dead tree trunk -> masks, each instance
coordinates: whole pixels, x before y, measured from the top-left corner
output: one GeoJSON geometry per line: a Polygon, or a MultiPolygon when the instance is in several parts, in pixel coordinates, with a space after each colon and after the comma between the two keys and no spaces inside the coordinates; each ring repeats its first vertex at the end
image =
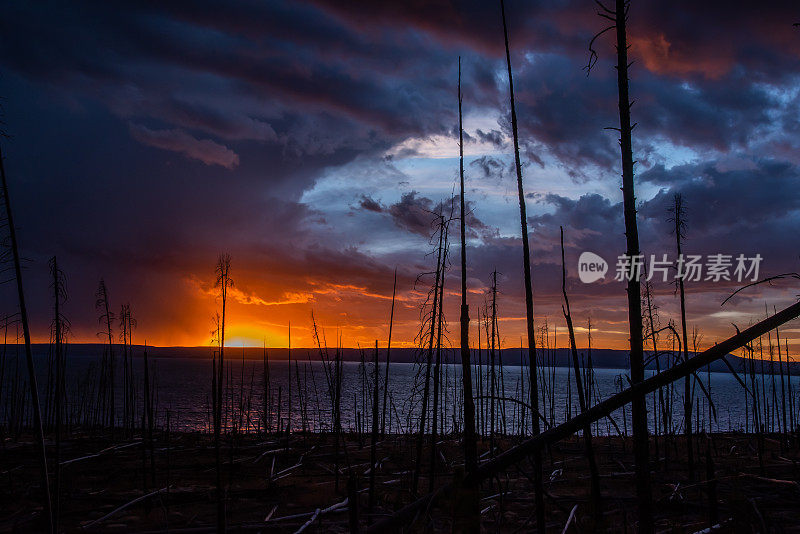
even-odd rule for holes
{"type": "MultiPolygon", "coordinates": [[[[674,228],[679,265],[677,276],[680,302],[682,335],[683,361],[687,361],[689,357],[685,299],[684,279],[685,275],[682,257],[682,242],[685,235],[685,212],[680,194],[675,194],[671,220],[675,224],[674,228]]],[[[694,480],[694,457],[692,441],[692,390],[691,377],[687,376],[684,380],[684,433],[687,450],[687,461],[689,480],[694,480]]]]}
{"type": "MultiPolygon", "coordinates": [[[[581,376],[580,367],[568,297],[566,289],[566,271],[563,234],[563,227],[561,227],[562,283],[562,292],[564,300],[564,306],[562,310],[567,323],[573,367],[581,414],[587,410],[588,406],[581,376]]],[[[600,480],[595,456],[593,450],[591,427],[591,423],[587,422],[583,430],[584,439],[590,474],[592,511],[594,516],[595,528],[599,528],[599,524],[602,518],[600,480]]]]}
{"type": "MultiPolygon", "coordinates": [[[[473,396],[469,346],[469,310],[467,302],[466,240],[465,242],[466,212],[464,186],[463,128],[462,117],[461,68],[461,59],[459,56],[458,97],[459,121],[459,165],[460,187],[460,226],[461,248],[461,298],[460,321],[460,347],[462,374],[464,424],[463,433],[463,441],[466,473],[474,473],[477,468],[477,448],[475,414],[475,406],[473,396]]],[[[469,510],[474,510],[475,514],[469,523],[475,525],[476,530],[479,529],[478,500],[478,491],[470,491],[469,496],[474,500],[469,510]]]]}
{"type": "Polygon", "coordinates": [[[373,387],[372,420],[372,434],[371,439],[370,462],[369,496],[368,505],[368,511],[370,522],[374,508],[375,502],[375,473],[377,466],[377,461],[376,454],[378,430],[379,389],[378,354],[378,342],[376,339],[375,343],[374,364],[373,387]]]}
{"type": "Polygon", "coordinates": [[[433,491],[436,473],[437,456],[436,452],[437,432],[437,424],[440,422],[439,417],[440,389],[441,381],[441,352],[442,346],[443,312],[444,281],[448,247],[448,233],[446,224],[444,235],[444,249],[440,269],[439,298],[438,314],[435,319],[437,332],[436,336],[435,361],[433,376],[433,392],[430,458],[429,491],[433,491]]]}
{"type": "Polygon", "coordinates": [[[59,523],[60,511],[61,465],[60,467],[62,422],[66,402],[65,395],[65,363],[63,342],[64,332],[62,328],[62,319],[60,309],[61,300],[66,296],[63,274],[58,267],[55,255],[51,261],[51,270],[53,279],[54,313],[54,331],[53,336],[55,347],[55,396],[54,400],[55,414],[55,444],[54,465],[55,471],[53,513],[53,529],[57,532],[59,523]]]}
{"type": "MultiPolygon", "coordinates": [[[[620,122],[620,142],[622,169],[622,184],[626,242],[627,246],[626,255],[629,261],[627,290],[630,339],[630,357],[631,379],[633,384],[641,383],[644,379],[643,333],[638,259],[640,255],[634,186],[634,165],[632,149],[631,103],[629,98],[628,57],[628,49],[626,27],[629,5],[629,0],[616,0],[616,8],[613,15],[616,31],[618,102],[620,122]]],[[[639,513],[639,532],[646,534],[653,531],[651,486],[649,472],[649,438],[648,433],[646,399],[642,397],[634,400],[631,407],[634,438],[634,450],[637,494],[639,513]]]]}
{"type": "Polygon", "coordinates": [[[153,403],[154,397],[153,386],[150,381],[149,362],[147,352],[147,344],[145,339],[143,358],[144,360],[144,390],[143,421],[146,417],[146,428],[142,429],[143,436],[146,432],[147,447],[149,451],[149,457],[151,481],[155,486],[156,481],[155,462],[154,440],[153,436],[154,432],[154,407],[153,403]]]}
{"type": "Polygon", "coordinates": [[[29,385],[31,395],[34,430],[36,434],[38,452],[40,463],[43,509],[46,516],[45,522],[50,532],[54,531],[48,471],[39,397],[31,346],[31,339],[24,293],[19,251],[11,207],[10,198],[4,166],[2,152],[0,152],[0,177],[2,181],[2,190],[4,198],[6,221],[8,226],[14,271],[17,288],[20,319],[23,329],[29,385]]]}
{"type": "Polygon", "coordinates": [[[392,301],[390,314],[389,329],[385,367],[385,374],[382,412],[381,419],[381,435],[386,436],[386,415],[388,400],[388,392],[391,343],[392,332],[397,280],[397,269],[395,268],[393,288],[392,301]]]}
{"type": "MultiPolygon", "coordinates": [[[[653,303],[652,286],[649,282],[645,282],[644,293],[644,304],[646,308],[647,326],[647,330],[651,339],[653,359],[655,360],[657,374],[661,372],[660,359],[657,342],[658,342],[657,308],[653,303]]],[[[653,410],[657,413],[654,418],[657,424],[659,412],[663,425],[662,431],[664,442],[668,431],[668,418],[666,406],[662,387],[658,391],[658,410],[653,410]]],[[[658,443],[659,439],[658,430],[656,430],[656,435],[654,440],[656,452],[656,457],[659,457],[658,448],[658,443]]],[[[664,446],[665,466],[668,458],[668,447],[665,442],[664,446]]]]}
{"type": "MultiPolygon", "coordinates": [[[[496,408],[498,392],[495,367],[496,357],[496,334],[495,330],[496,324],[496,269],[492,274],[492,285],[491,289],[492,295],[491,332],[491,340],[489,345],[490,351],[490,400],[491,404],[490,411],[490,457],[494,457],[494,439],[496,427],[496,408]]],[[[490,317],[487,316],[487,322],[490,317]]],[[[490,329],[487,328],[487,334],[490,329]]]]}
{"type": "Polygon", "coordinates": [[[592,390],[595,384],[592,354],[592,327],[591,318],[587,318],[587,340],[588,344],[587,351],[587,355],[585,383],[585,389],[587,402],[587,406],[592,406],[592,390]]]}
{"type": "MultiPolygon", "coordinates": [[[[786,394],[784,380],[784,376],[782,352],[780,342],[779,328],[775,328],[776,336],[776,340],[778,355],[778,360],[780,377],[781,395],[781,404],[780,415],[782,416],[783,436],[781,448],[783,450],[787,442],[789,433],[787,426],[786,399],[786,394]]],[[[791,389],[791,382],[788,383],[791,389]]],[[[789,362],[787,357],[787,367],[789,362]]]]}
{"type": "MultiPolygon", "coordinates": [[[[526,318],[528,349],[528,355],[530,366],[530,387],[532,430],[534,435],[540,433],[537,368],[536,361],[533,301],[526,209],[519,151],[519,139],[514,96],[512,71],[508,35],[504,5],[505,1],[501,0],[501,9],[509,84],[510,106],[516,171],[520,213],[521,233],[523,248],[523,261],[526,305],[526,318]]],[[[533,454],[535,502],[537,525],[537,531],[541,534],[545,532],[546,525],[545,521],[542,476],[541,453],[537,451],[533,454]]]]}
{"type": "Polygon", "coordinates": [[[796,440],[798,430],[796,427],[795,415],[796,401],[795,393],[792,387],[792,367],[790,361],[788,339],[784,337],[785,356],[787,364],[787,381],[789,392],[788,398],[789,402],[789,411],[790,417],[789,422],[789,426],[791,430],[789,437],[791,443],[796,440]]]}
{"type": "Polygon", "coordinates": [[[224,350],[227,292],[234,282],[229,278],[230,262],[230,255],[223,254],[219,257],[216,269],[217,278],[215,284],[220,290],[220,298],[222,302],[222,312],[218,330],[219,358],[216,370],[215,386],[216,390],[216,397],[214,427],[216,474],[217,524],[217,530],[222,533],[226,532],[225,498],[222,480],[221,449],[221,434],[224,373],[224,350]]]}
{"type": "Polygon", "coordinates": [[[288,378],[287,380],[288,384],[287,399],[288,403],[287,408],[287,420],[286,431],[287,447],[288,445],[288,438],[291,431],[292,415],[292,395],[291,372],[291,321],[288,322],[287,355],[287,368],[288,378]]]}
{"type": "Polygon", "coordinates": [[[126,304],[122,304],[120,311],[120,339],[122,342],[122,377],[123,381],[122,386],[122,406],[123,418],[122,422],[123,430],[123,434],[127,439],[133,434],[133,419],[131,415],[131,400],[130,391],[132,378],[129,373],[129,347],[127,341],[127,320],[128,308],[126,304]]]}
{"type": "Polygon", "coordinates": [[[335,472],[335,490],[339,491],[339,482],[340,440],[342,440],[341,408],[342,390],[342,355],[338,345],[334,358],[334,365],[335,369],[334,374],[334,430],[335,446],[334,450],[335,472]]]}
{"type": "Polygon", "coordinates": [[[106,323],[108,342],[107,375],[105,378],[107,391],[108,409],[108,422],[110,429],[112,440],[114,435],[115,423],[115,368],[113,344],[112,323],[113,317],[110,311],[107,287],[102,278],[99,283],[96,306],[104,312],[99,321],[106,323]]]}
{"type": "Polygon", "coordinates": [[[141,447],[141,453],[142,483],[143,495],[148,493],[147,472],[147,458],[149,442],[147,431],[147,408],[148,400],[149,378],[149,372],[146,353],[146,347],[144,353],[145,362],[144,363],[144,407],[142,411],[141,421],[141,425],[140,429],[142,442],[141,447]]]}
{"type": "Polygon", "coordinates": [[[422,403],[417,441],[415,467],[412,482],[412,492],[417,493],[419,480],[422,467],[422,449],[424,442],[424,435],[430,390],[431,371],[433,355],[433,346],[435,338],[435,328],[437,315],[439,291],[438,290],[440,281],[444,234],[445,230],[444,217],[440,215],[440,230],[438,246],[435,281],[433,292],[434,296],[430,322],[430,330],[428,340],[428,344],[422,403]]]}
{"type": "Polygon", "coordinates": [[[763,450],[763,429],[761,423],[761,411],[759,407],[759,384],[756,378],[756,374],[754,358],[754,350],[750,345],[745,348],[749,353],[749,367],[751,382],[752,408],[753,412],[753,424],[757,439],[759,464],[760,469],[762,476],[764,473],[763,450]]]}
{"type": "Polygon", "coordinates": [[[271,410],[270,403],[270,372],[267,348],[266,347],[266,338],[264,342],[262,362],[263,382],[263,397],[262,401],[263,407],[263,424],[265,437],[269,433],[271,420],[270,411],[271,410]]]}

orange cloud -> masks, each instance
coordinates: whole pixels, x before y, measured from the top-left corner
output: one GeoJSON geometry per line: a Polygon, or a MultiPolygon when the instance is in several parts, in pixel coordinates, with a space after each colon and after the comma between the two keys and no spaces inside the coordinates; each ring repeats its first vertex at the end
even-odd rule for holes
{"type": "Polygon", "coordinates": [[[716,45],[721,48],[707,49],[709,47],[686,49],[676,46],[662,33],[657,33],[642,36],[632,35],[629,38],[633,54],[641,59],[648,70],[656,74],[673,75],[700,74],[709,79],[717,79],[729,72],[734,64],[733,56],[726,50],[722,50],[723,45],[716,45]]]}

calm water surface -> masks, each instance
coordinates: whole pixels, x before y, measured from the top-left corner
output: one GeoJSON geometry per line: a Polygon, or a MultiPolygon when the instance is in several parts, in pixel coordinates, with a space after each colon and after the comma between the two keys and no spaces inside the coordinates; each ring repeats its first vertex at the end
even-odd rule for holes
{"type": "MultiPolygon", "coordinates": [[[[194,358],[150,357],[150,366],[159,424],[163,425],[168,410],[173,430],[204,430],[210,427],[211,361],[194,358]]],[[[314,431],[329,431],[332,425],[331,406],[326,369],[322,362],[293,361],[290,369],[286,361],[272,361],[270,365],[269,422],[277,427],[278,399],[284,428],[290,413],[292,428],[301,429],[304,418],[307,429],[314,431]]],[[[744,390],[731,373],[701,372],[697,375],[711,392],[715,414],[699,388],[694,389],[700,428],[724,431],[752,429],[751,407],[746,407],[744,390]]],[[[263,365],[261,361],[238,361],[234,356],[228,358],[226,404],[235,407],[226,424],[252,431],[259,429],[263,421],[264,399],[263,365]]],[[[423,379],[420,366],[410,363],[392,363],[389,376],[389,404],[386,417],[387,430],[399,432],[418,427],[423,379]]],[[[495,403],[495,430],[513,433],[530,430],[530,411],[514,398],[529,403],[529,371],[517,366],[506,366],[496,374],[497,394],[510,400],[495,403]]],[[[367,431],[371,428],[371,396],[374,368],[371,363],[343,362],[342,402],[342,428],[356,429],[360,422],[367,431]]],[[[579,410],[572,371],[565,367],[539,369],[547,379],[539,409],[549,421],[562,422],[579,410]]],[[[99,366],[99,357],[74,354],[68,359],[67,386],[70,407],[74,412],[91,397],[99,366]]],[[[461,422],[460,365],[443,364],[441,374],[441,406],[440,431],[449,432],[461,422]]],[[[659,427],[663,426],[661,403],[673,411],[672,428],[680,432],[683,422],[682,397],[683,385],[681,381],[674,389],[663,389],[661,400],[656,393],[648,397],[651,430],[655,430],[654,412],[659,414],[659,427]]],[[[592,403],[605,399],[627,385],[627,371],[622,369],[596,369],[592,403]]],[[[18,369],[14,353],[6,357],[4,387],[0,398],[1,418],[7,419],[14,376],[25,377],[24,361],[20,356],[18,369]]],[[[598,435],[630,430],[630,409],[614,413],[612,419],[597,422],[593,428],[598,435]]],[[[473,368],[474,393],[488,395],[488,368],[473,368]]],[[[477,398],[481,432],[491,428],[491,407],[488,400],[477,398]]],[[[38,381],[44,404],[47,379],[46,355],[36,356],[39,375],[38,381]]],[[[142,396],[143,359],[136,357],[133,362],[138,403],[142,396]]],[[[122,357],[117,355],[117,413],[122,415],[122,357]]],[[[772,375],[765,375],[767,398],[772,398],[772,375]]],[[[381,384],[380,401],[382,407],[384,364],[379,363],[379,375],[381,384]]],[[[780,402],[780,378],[775,376],[775,399],[780,402]]],[[[800,377],[794,376],[790,386],[798,393],[800,377]]]]}

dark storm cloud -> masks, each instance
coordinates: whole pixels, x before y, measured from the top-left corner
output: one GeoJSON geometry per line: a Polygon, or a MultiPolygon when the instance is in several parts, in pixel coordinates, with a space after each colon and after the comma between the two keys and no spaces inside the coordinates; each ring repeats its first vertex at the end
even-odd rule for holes
{"type": "Polygon", "coordinates": [[[505,145],[505,140],[502,134],[499,130],[491,130],[487,132],[482,131],[481,129],[477,129],[476,132],[477,138],[481,141],[490,143],[498,148],[503,148],[505,145]]]}
{"type": "Polygon", "coordinates": [[[480,178],[487,179],[491,178],[498,179],[504,176],[508,171],[508,166],[503,161],[496,157],[485,155],[475,159],[469,163],[469,166],[478,170],[480,178]]]}
{"type": "Polygon", "coordinates": [[[431,199],[421,196],[415,191],[411,191],[402,195],[400,201],[388,207],[388,211],[397,226],[406,230],[426,237],[430,235],[432,231],[434,222],[437,216],[436,207],[431,199]]]}
{"type": "Polygon", "coordinates": [[[252,140],[269,142],[277,140],[277,134],[267,121],[250,117],[240,111],[214,107],[213,102],[190,102],[175,96],[171,96],[163,100],[152,100],[146,103],[140,101],[120,100],[115,100],[112,104],[113,109],[123,115],[135,115],[148,112],[157,113],[161,120],[186,128],[198,130],[226,140],[252,140]]]}
{"type": "Polygon", "coordinates": [[[621,218],[620,203],[613,202],[598,194],[586,194],[577,199],[572,199],[554,194],[549,194],[542,200],[554,208],[554,212],[528,218],[534,232],[544,228],[556,228],[562,224],[584,233],[588,239],[593,239],[593,234],[610,236],[615,232],[611,231],[614,225],[618,225],[621,218]]]}
{"type": "MultiPolygon", "coordinates": [[[[329,154],[343,148],[342,139],[362,151],[380,149],[406,137],[452,131],[452,87],[455,67],[453,48],[474,51],[463,62],[468,103],[507,107],[505,89],[496,77],[502,67],[499,11],[493,3],[469,2],[456,8],[447,3],[400,5],[372,1],[361,7],[323,2],[302,5],[230,3],[221,18],[215,3],[178,3],[159,6],[129,5],[127,11],[90,5],[53,8],[48,14],[22,3],[13,7],[3,23],[2,61],[25,75],[105,99],[113,111],[153,130],[196,129],[223,139],[244,139],[284,143],[294,152],[329,154]],[[381,31],[363,31],[365,22],[381,31]],[[20,45],[33,38],[35,46],[20,45]]],[[[773,80],[774,64],[784,63],[800,49],[789,44],[788,29],[780,30],[777,12],[791,8],[788,3],[753,19],[757,28],[770,28],[769,36],[754,32],[748,48],[719,36],[745,25],[741,10],[713,6],[701,9],[659,2],[633,7],[631,24],[632,42],[644,65],[634,67],[632,93],[638,103],[633,114],[647,136],[659,136],[685,146],[706,146],[721,149],[746,142],[755,128],[766,123],[770,98],[753,83],[773,80]],[[712,32],[686,32],[684,11],[703,21],[718,17],[732,24],[721,29],[718,18],[712,32]],[[707,58],[725,57],[720,66],[710,66],[707,58]],[[763,63],[753,61],[756,49],[763,63]]],[[[570,166],[613,165],[617,158],[615,138],[601,129],[615,124],[615,86],[609,62],[609,43],[600,43],[601,61],[588,79],[583,70],[587,40],[603,23],[588,6],[575,2],[533,4],[510,2],[509,8],[523,143],[535,162],[546,149],[570,166]]],[[[477,137],[498,144],[499,132],[480,132],[477,137]]]]}
{"type": "Polygon", "coordinates": [[[359,206],[364,209],[370,211],[377,213],[380,213],[384,211],[384,207],[377,201],[366,195],[362,195],[361,199],[359,201],[359,206]]]}
{"type": "MultiPolygon", "coordinates": [[[[363,210],[370,212],[387,214],[395,225],[410,233],[426,238],[430,238],[432,234],[438,235],[438,217],[442,214],[446,217],[451,218],[451,233],[458,233],[453,229],[460,219],[460,206],[456,199],[435,202],[430,198],[422,196],[416,191],[411,191],[403,194],[398,202],[387,206],[367,195],[361,195],[357,205],[363,210]]],[[[498,229],[488,225],[475,215],[475,206],[473,202],[466,201],[467,214],[465,234],[468,239],[478,239],[485,242],[496,238],[499,234],[498,229]]]]}
{"type": "MultiPolygon", "coordinates": [[[[631,94],[635,102],[632,112],[636,122],[635,153],[643,158],[658,152],[661,146],[652,144],[664,141],[695,150],[711,150],[723,152],[745,149],[759,137],[759,131],[773,126],[772,111],[781,109],[780,97],[767,86],[757,83],[744,71],[736,69],[718,79],[689,82],[680,79],[659,77],[637,65],[632,70],[631,94]]],[[[560,55],[544,54],[520,65],[518,77],[518,113],[523,139],[537,141],[528,149],[531,160],[546,151],[573,169],[598,166],[608,169],[617,167],[620,158],[616,134],[602,129],[618,126],[616,86],[611,66],[605,63],[598,64],[588,78],[574,59],[560,55]]],[[[510,136],[510,126],[507,120],[502,123],[510,136]]]]}
{"type": "MultiPolygon", "coordinates": [[[[406,136],[447,131],[453,111],[441,104],[451,91],[451,83],[441,78],[441,64],[446,61],[448,70],[456,71],[453,55],[427,46],[424,38],[400,27],[385,37],[365,37],[315,8],[275,4],[269,9],[241,4],[228,7],[223,18],[212,5],[185,6],[173,5],[162,9],[134,7],[123,17],[118,11],[77,6],[74,10],[58,9],[45,15],[32,6],[18,6],[4,19],[2,60],[22,74],[82,94],[103,98],[115,113],[141,121],[147,119],[163,122],[161,130],[173,125],[197,129],[228,139],[279,140],[295,149],[329,153],[341,148],[342,137],[363,150],[388,147],[388,143],[406,136]],[[18,43],[35,40],[37,47],[21,47],[18,43]],[[429,59],[421,64],[416,61],[423,53],[429,59]]],[[[478,62],[464,71],[466,76],[480,66],[478,62]]]]}
{"type": "MultiPolygon", "coordinates": [[[[675,249],[673,223],[669,221],[675,194],[682,194],[687,224],[685,251],[691,254],[761,254],[764,258],[765,275],[797,270],[797,254],[787,249],[787,229],[800,219],[800,201],[794,193],[800,185],[800,171],[790,163],[768,160],[753,160],[751,168],[719,171],[714,162],[683,166],[667,171],[659,169],[663,180],[671,184],[653,197],[639,204],[638,211],[641,250],[645,255],[666,253],[673,257],[675,249]]],[[[587,194],[575,200],[552,194],[543,200],[553,208],[552,212],[529,218],[534,238],[534,247],[539,257],[555,263],[559,261],[558,227],[563,225],[568,239],[567,246],[577,254],[586,250],[605,255],[608,261],[625,251],[621,202],[613,202],[599,195],[587,194]]]]}
{"type": "Polygon", "coordinates": [[[747,167],[739,169],[719,170],[714,162],[683,166],[674,169],[675,178],[671,188],[661,190],[655,197],[644,204],[639,211],[643,217],[655,219],[666,211],[671,202],[674,193],[680,193],[688,206],[692,206],[691,228],[701,235],[708,234],[717,236],[722,232],[730,232],[727,242],[717,243],[729,250],[743,241],[749,241],[747,234],[761,240],[770,234],[760,229],[761,225],[799,215],[800,199],[794,192],[800,185],[800,170],[792,164],[782,161],[755,159],[747,167]]]}
{"type": "Polygon", "coordinates": [[[677,81],[663,81],[648,73],[643,76],[636,106],[636,119],[640,122],[643,135],[662,135],[677,145],[701,149],[705,148],[718,150],[723,152],[746,147],[757,131],[771,122],[768,112],[779,104],[768,93],[765,87],[754,85],[751,76],[738,69],[718,80],[706,80],[693,84],[677,81]]]}
{"type": "MultiPolygon", "coordinates": [[[[794,193],[800,185],[800,171],[789,162],[752,158],[739,163],[739,168],[731,169],[726,161],[714,161],[659,169],[642,176],[665,186],[654,196],[638,204],[638,220],[641,251],[648,260],[653,253],[659,260],[665,252],[670,260],[675,258],[675,239],[669,211],[675,194],[681,193],[686,211],[686,235],[683,253],[698,254],[761,255],[760,277],[798,271],[799,261],[790,229],[800,224],[800,202],[794,193]]],[[[624,286],[614,280],[617,258],[626,248],[621,198],[612,200],[597,194],[585,194],[575,199],[549,193],[539,200],[548,207],[547,213],[529,217],[536,315],[540,325],[545,318],[560,322],[561,260],[559,226],[564,227],[568,279],[567,286],[574,311],[580,318],[590,314],[594,321],[624,321],[624,286]],[[608,261],[610,269],[605,281],[589,285],[580,283],[576,277],[577,259],[584,250],[598,253],[608,261]]],[[[498,237],[486,240],[468,253],[470,278],[477,287],[485,287],[488,274],[495,269],[500,273],[503,313],[507,316],[524,317],[522,262],[519,238],[498,237]]],[[[720,309],[721,302],[742,284],[734,281],[718,283],[702,280],[687,285],[692,321],[723,311],[735,309],[744,302],[763,307],[763,293],[758,290],[748,290],[734,303],[720,309]]],[[[658,276],[653,282],[658,304],[663,307],[662,312],[675,318],[677,311],[673,284],[661,282],[658,276]]],[[[702,324],[727,331],[730,326],[722,317],[702,324]]],[[[776,287],[793,298],[797,289],[781,281],[776,287]]]]}
{"type": "Polygon", "coordinates": [[[207,139],[197,139],[183,131],[177,129],[165,130],[152,130],[140,125],[132,124],[130,128],[132,137],[143,144],[175,152],[181,153],[190,158],[198,160],[208,165],[216,164],[229,169],[235,168],[239,163],[239,156],[227,147],[207,139]]]}

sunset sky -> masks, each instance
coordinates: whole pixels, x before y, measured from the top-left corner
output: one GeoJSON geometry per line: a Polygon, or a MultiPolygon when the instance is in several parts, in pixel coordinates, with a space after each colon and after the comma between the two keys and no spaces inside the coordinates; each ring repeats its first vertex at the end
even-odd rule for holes
{"type": "MultiPolygon", "coordinates": [[[[492,270],[498,270],[500,326],[504,347],[525,344],[521,244],[500,7],[493,1],[231,2],[200,1],[148,2],[5,3],[0,18],[0,92],[4,138],[2,146],[25,265],[25,287],[36,341],[48,341],[52,305],[47,262],[55,254],[67,278],[69,298],[64,307],[75,343],[99,341],[95,293],[99,279],[105,278],[114,311],[129,302],[138,323],[133,342],[160,345],[209,345],[217,308],[214,268],[219,252],[231,253],[234,284],[230,297],[227,338],[232,346],[286,346],[290,320],[293,346],[312,346],[311,313],[334,345],[338,330],[343,346],[386,344],[394,268],[398,279],[394,343],[412,347],[419,326],[420,306],[432,278],[417,276],[433,269],[431,211],[448,200],[458,185],[457,63],[462,56],[467,199],[469,300],[473,319],[483,305],[492,270]]],[[[686,254],[761,255],[760,277],[800,270],[800,27],[798,2],[632,1],[629,24],[636,174],[641,249],[645,254],[676,255],[667,211],[675,193],[682,193],[687,211],[686,254]]],[[[612,32],[598,39],[598,63],[587,77],[588,43],[605,25],[593,1],[507,1],[532,252],[536,321],[566,331],[561,313],[559,225],[565,226],[570,297],[580,347],[586,345],[586,319],[592,317],[595,347],[625,348],[628,336],[625,284],[613,280],[615,258],[625,250],[618,133],[604,128],[619,126],[612,32]],[[584,251],[596,252],[610,263],[605,281],[585,285],[577,279],[577,258],[584,251]]],[[[721,302],[742,283],[704,281],[687,283],[689,324],[700,328],[704,346],[725,338],[765,313],[793,302],[800,291],[796,280],[751,289],[721,307],[721,302]]],[[[457,343],[459,294],[458,237],[454,224],[444,305],[453,343],[457,343]]],[[[680,315],[672,283],[653,284],[662,324],[680,315]]],[[[0,315],[17,311],[13,287],[0,285],[0,315]]],[[[800,353],[800,325],[782,331],[800,353]]]]}

